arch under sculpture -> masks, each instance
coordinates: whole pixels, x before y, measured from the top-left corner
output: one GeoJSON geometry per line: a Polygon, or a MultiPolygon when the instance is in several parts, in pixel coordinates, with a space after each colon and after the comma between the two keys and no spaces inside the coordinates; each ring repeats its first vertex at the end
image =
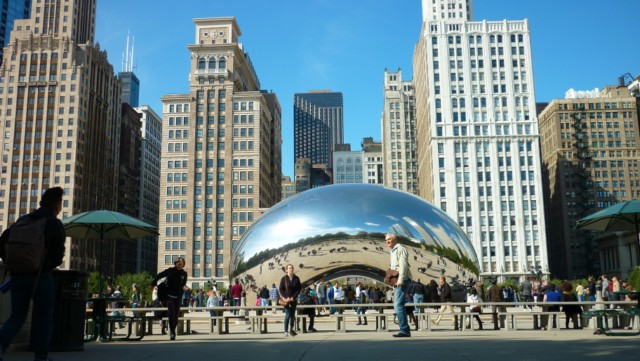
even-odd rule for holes
{"type": "Polygon", "coordinates": [[[389,250],[384,240],[385,233],[397,234],[400,243],[408,247],[412,277],[425,283],[442,275],[463,280],[478,277],[478,263],[476,253],[465,233],[444,212],[418,197],[404,192],[370,184],[338,184],[311,189],[281,202],[269,209],[246,231],[231,254],[230,275],[234,278],[238,277],[246,284],[253,286],[277,284],[282,276],[284,266],[290,263],[295,266],[296,273],[305,286],[321,279],[329,280],[348,275],[359,275],[382,281],[389,264],[389,250]]]}

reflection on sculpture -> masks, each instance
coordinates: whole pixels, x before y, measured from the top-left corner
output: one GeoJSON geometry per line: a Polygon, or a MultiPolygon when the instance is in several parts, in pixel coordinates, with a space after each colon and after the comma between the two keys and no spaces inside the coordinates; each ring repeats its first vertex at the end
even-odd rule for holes
{"type": "Polygon", "coordinates": [[[305,285],[321,279],[332,279],[348,275],[362,275],[381,281],[389,263],[389,252],[384,241],[384,233],[397,233],[399,241],[407,247],[411,255],[410,263],[413,276],[423,280],[434,279],[442,275],[456,279],[477,278],[478,272],[477,258],[473,247],[464,233],[444,212],[414,195],[377,185],[361,184],[342,184],[316,188],[303,192],[272,207],[250,227],[240,240],[236,249],[232,250],[231,275],[256,286],[269,285],[280,280],[285,264],[292,263],[296,268],[296,272],[305,285]]]}

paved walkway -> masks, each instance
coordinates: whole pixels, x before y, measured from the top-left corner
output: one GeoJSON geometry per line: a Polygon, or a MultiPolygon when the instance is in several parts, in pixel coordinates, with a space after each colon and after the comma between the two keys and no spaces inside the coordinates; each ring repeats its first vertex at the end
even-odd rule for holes
{"type": "MultiPolygon", "coordinates": [[[[301,360],[305,361],[380,360],[433,360],[452,361],[511,360],[523,361],[534,360],[555,361],[582,360],[634,360],[640,352],[640,336],[630,337],[608,337],[601,335],[594,335],[591,329],[578,330],[520,331],[493,330],[460,332],[443,328],[428,332],[414,332],[412,338],[398,339],[392,338],[392,332],[375,332],[372,326],[349,325],[348,332],[342,334],[333,332],[333,323],[322,320],[315,326],[320,332],[312,334],[300,334],[296,337],[283,337],[282,323],[270,325],[270,333],[262,335],[250,333],[246,324],[237,324],[232,326],[231,334],[218,336],[204,333],[205,324],[193,327],[197,333],[189,335],[179,335],[176,341],[169,341],[168,336],[158,335],[146,336],[142,341],[130,342],[86,343],[84,351],[57,353],[49,355],[56,361],[140,361],[243,360],[278,361],[301,360]]],[[[31,353],[10,350],[5,356],[6,361],[32,361],[31,353]]]]}

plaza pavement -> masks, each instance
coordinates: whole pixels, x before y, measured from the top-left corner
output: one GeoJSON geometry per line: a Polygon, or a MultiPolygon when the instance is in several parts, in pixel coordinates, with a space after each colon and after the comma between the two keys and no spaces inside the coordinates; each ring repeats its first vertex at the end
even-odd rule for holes
{"type": "MultiPolygon", "coordinates": [[[[444,322],[433,331],[414,331],[411,338],[396,339],[391,336],[398,326],[390,324],[391,332],[376,332],[371,322],[366,326],[356,326],[354,322],[349,322],[346,333],[337,333],[333,331],[334,324],[326,317],[316,319],[317,333],[300,334],[295,337],[283,337],[283,323],[269,324],[269,334],[251,334],[247,323],[231,324],[231,333],[226,335],[207,334],[207,324],[194,322],[191,328],[196,332],[189,335],[178,335],[177,340],[171,342],[166,335],[147,335],[142,341],[119,342],[91,342],[85,344],[84,351],[50,353],[53,361],[170,361],[215,360],[287,361],[291,360],[316,361],[430,360],[447,361],[512,360],[522,361],[535,360],[553,361],[586,360],[634,360],[640,357],[640,336],[614,337],[593,334],[593,329],[540,331],[526,330],[510,331],[506,330],[462,331],[453,331],[451,322],[444,322]]],[[[7,361],[31,361],[33,356],[28,352],[11,350],[4,356],[7,361]]],[[[485,321],[485,327],[491,328],[491,324],[485,321]]]]}

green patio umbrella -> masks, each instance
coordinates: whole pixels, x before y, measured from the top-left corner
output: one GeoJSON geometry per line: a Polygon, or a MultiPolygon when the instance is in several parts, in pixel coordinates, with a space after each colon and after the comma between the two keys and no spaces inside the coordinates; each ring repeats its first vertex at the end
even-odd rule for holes
{"type": "Polygon", "coordinates": [[[576,229],[580,229],[604,232],[629,231],[634,231],[635,233],[638,245],[638,254],[640,257],[640,200],[633,200],[631,201],[626,201],[613,205],[581,219],[577,221],[576,229]]]}
{"type": "MultiPolygon", "coordinates": [[[[127,215],[115,211],[105,210],[93,210],[68,217],[62,220],[67,236],[76,238],[87,239],[95,239],[100,240],[99,249],[98,271],[100,276],[101,271],[102,245],[104,239],[129,239],[143,237],[151,235],[158,235],[157,227],[127,215]]],[[[99,288],[102,292],[101,276],[99,277],[99,288]]]]}

